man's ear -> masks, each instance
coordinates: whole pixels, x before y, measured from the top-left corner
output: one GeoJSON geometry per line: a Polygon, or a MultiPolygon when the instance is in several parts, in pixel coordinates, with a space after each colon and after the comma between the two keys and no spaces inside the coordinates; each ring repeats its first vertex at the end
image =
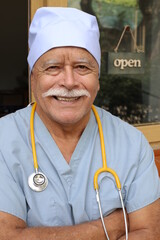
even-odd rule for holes
{"type": "Polygon", "coordinates": [[[33,91],[34,85],[34,75],[32,71],[30,74],[30,80],[31,88],[33,91]]]}
{"type": "Polygon", "coordinates": [[[100,89],[100,83],[98,83],[98,92],[100,89]]]}
{"type": "Polygon", "coordinates": [[[33,72],[31,72],[30,75],[30,79],[31,93],[31,101],[34,102],[35,100],[34,90],[35,88],[35,80],[33,72]]]}

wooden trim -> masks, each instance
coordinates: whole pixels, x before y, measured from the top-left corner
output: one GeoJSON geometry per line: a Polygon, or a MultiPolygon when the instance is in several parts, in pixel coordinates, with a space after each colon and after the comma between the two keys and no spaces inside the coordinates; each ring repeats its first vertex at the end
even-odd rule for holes
{"type": "Polygon", "coordinates": [[[160,149],[155,149],[157,150],[154,150],[155,157],[155,161],[159,174],[160,177],[160,149]]]}
{"type": "Polygon", "coordinates": [[[145,136],[153,148],[154,149],[160,149],[160,124],[151,124],[153,125],[138,126],[137,129],[139,129],[145,136]]]}
{"type": "Polygon", "coordinates": [[[67,7],[67,0],[30,0],[30,11],[31,19],[32,19],[36,10],[41,7],[46,6],[62,7],[67,7]]]}
{"type": "Polygon", "coordinates": [[[47,2],[47,6],[61,7],[67,7],[67,5],[68,1],[66,0],[46,0],[47,2]]]}
{"type": "Polygon", "coordinates": [[[43,0],[43,5],[46,6],[47,6],[48,2],[47,0],[43,0]]]}

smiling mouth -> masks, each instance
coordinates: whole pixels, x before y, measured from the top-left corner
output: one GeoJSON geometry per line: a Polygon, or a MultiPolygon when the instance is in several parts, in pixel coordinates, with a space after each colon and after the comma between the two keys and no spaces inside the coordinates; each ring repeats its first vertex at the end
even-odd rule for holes
{"type": "Polygon", "coordinates": [[[55,99],[59,101],[72,102],[77,100],[81,97],[66,97],[54,96],[55,99]]]}

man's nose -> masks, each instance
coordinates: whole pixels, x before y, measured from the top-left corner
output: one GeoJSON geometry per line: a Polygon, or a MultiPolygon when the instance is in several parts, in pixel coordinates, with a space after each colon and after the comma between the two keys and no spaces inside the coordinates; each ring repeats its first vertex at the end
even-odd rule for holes
{"type": "Polygon", "coordinates": [[[78,84],[78,83],[75,77],[74,70],[71,66],[68,66],[64,68],[63,81],[62,85],[63,84],[65,88],[70,89],[71,89],[75,88],[78,84]]]}

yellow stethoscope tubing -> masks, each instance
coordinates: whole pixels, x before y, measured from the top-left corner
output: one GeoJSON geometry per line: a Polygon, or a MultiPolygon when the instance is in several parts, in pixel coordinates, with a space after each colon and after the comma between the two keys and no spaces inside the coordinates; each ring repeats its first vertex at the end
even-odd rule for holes
{"type": "Polygon", "coordinates": [[[100,119],[100,118],[96,109],[94,105],[92,105],[92,109],[96,118],[96,119],[98,126],[100,139],[101,147],[102,159],[103,167],[99,169],[95,172],[94,179],[94,189],[97,190],[98,190],[99,186],[98,185],[98,177],[102,172],[106,172],[110,173],[114,177],[116,184],[118,190],[121,190],[121,184],[118,176],[116,172],[112,169],[107,167],[107,163],[105,149],[104,139],[103,134],[102,125],[100,119]]]}
{"type": "Polygon", "coordinates": [[[30,118],[30,130],[31,138],[32,152],[33,156],[34,168],[37,173],[38,170],[38,164],[36,152],[35,142],[34,131],[34,115],[37,103],[36,105],[36,101],[33,105],[30,118]]]}
{"type": "MultiPolygon", "coordinates": [[[[97,170],[94,176],[94,187],[96,191],[97,195],[97,201],[99,206],[100,214],[102,222],[103,227],[107,238],[109,240],[108,234],[107,232],[103,218],[102,212],[99,195],[98,186],[98,176],[103,172],[108,172],[112,174],[114,176],[118,190],[122,205],[123,212],[124,216],[126,232],[126,240],[128,240],[127,221],[126,217],[125,212],[123,201],[121,193],[121,185],[118,176],[115,171],[110,168],[107,167],[106,155],[105,150],[104,140],[102,127],[100,119],[97,111],[93,104],[92,106],[92,109],[95,115],[97,121],[99,132],[101,145],[102,157],[103,163],[103,167],[97,170]]],[[[35,172],[38,172],[38,163],[37,159],[35,143],[34,130],[34,115],[37,103],[35,102],[32,107],[30,119],[30,128],[31,140],[33,159],[35,172]]]]}
{"type": "Polygon", "coordinates": [[[101,173],[106,172],[110,173],[114,178],[115,180],[119,195],[122,207],[124,217],[125,227],[126,236],[126,240],[128,240],[128,227],[127,220],[126,216],[125,209],[121,192],[121,184],[118,176],[116,172],[112,169],[107,167],[107,161],[106,157],[104,140],[103,133],[102,125],[97,111],[94,105],[92,105],[92,109],[94,113],[98,126],[100,139],[102,156],[102,160],[103,166],[95,172],[94,179],[94,188],[96,191],[96,196],[99,208],[100,214],[101,219],[104,231],[107,239],[109,240],[109,238],[105,225],[102,212],[101,203],[99,194],[98,177],[101,173]]]}
{"type": "MultiPolygon", "coordinates": [[[[95,190],[99,188],[98,185],[98,176],[103,172],[108,172],[114,176],[117,188],[117,189],[121,189],[121,184],[118,176],[114,170],[110,168],[107,167],[106,155],[105,151],[105,147],[103,133],[102,127],[101,123],[100,118],[96,109],[94,105],[92,105],[92,109],[96,118],[96,119],[98,126],[100,138],[101,146],[102,157],[103,167],[97,170],[94,176],[94,188],[95,190]]],[[[34,167],[35,171],[38,171],[38,163],[37,159],[35,143],[34,130],[34,115],[36,107],[36,101],[33,105],[30,118],[30,129],[31,139],[32,151],[33,155],[34,167]]]]}

